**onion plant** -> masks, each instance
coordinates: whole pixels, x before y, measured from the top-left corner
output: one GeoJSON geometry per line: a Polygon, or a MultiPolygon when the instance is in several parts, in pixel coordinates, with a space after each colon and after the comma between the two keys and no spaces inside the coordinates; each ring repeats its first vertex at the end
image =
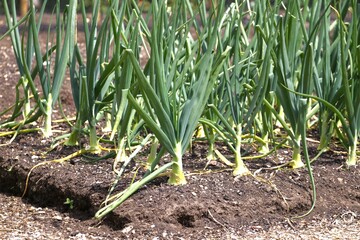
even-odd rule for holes
{"type": "MultiPolygon", "coordinates": [[[[338,64],[340,43],[340,34],[334,34],[334,38],[331,37],[331,34],[334,30],[335,25],[331,24],[331,13],[332,11],[329,7],[326,11],[321,23],[322,27],[319,31],[319,40],[317,46],[318,51],[315,52],[314,60],[316,64],[315,73],[316,80],[315,78],[314,84],[317,96],[333,104],[337,104],[337,100],[341,94],[340,92],[341,87],[340,64],[338,64]]],[[[325,105],[319,102],[320,109],[319,118],[320,142],[318,149],[321,150],[326,149],[332,135],[334,126],[334,115],[325,105]]],[[[318,1],[318,5],[329,6],[331,1],[318,1]]]]}
{"type": "Polygon", "coordinates": [[[196,28],[199,36],[195,39],[190,36],[190,27],[196,27],[191,23],[194,23],[195,15],[188,16],[189,1],[176,1],[172,7],[172,15],[167,10],[168,5],[163,1],[152,1],[152,28],[148,40],[151,50],[147,65],[143,71],[132,51],[128,50],[130,59],[138,82],[141,95],[135,95],[131,92],[127,93],[129,102],[135,109],[158,140],[160,145],[172,156],[172,161],[156,170],[159,160],[157,156],[151,164],[150,168],[142,179],[136,182],[118,196],[107,206],[99,210],[96,216],[100,218],[111,211],[145,183],[167,168],[172,167],[168,183],[174,185],[180,185],[186,183],[183,167],[182,158],[188,146],[207,101],[229,52],[228,48],[221,52],[218,46],[218,29],[220,21],[223,16],[224,0],[210,13],[210,17],[206,25],[201,28],[196,28]],[[145,108],[141,105],[139,101],[144,102],[145,108]]]}
{"type": "Polygon", "coordinates": [[[174,185],[185,184],[186,180],[183,172],[182,157],[186,150],[208,98],[227,55],[227,51],[221,52],[217,50],[217,29],[222,16],[223,8],[221,3],[213,21],[209,21],[209,25],[205,26],[205,32],[198,28],[200,34],[197,40],[189,38],[190,25],[187,23],[185,2],[177,1],[174,6],[176,10],[170,18],[164,2],[152,1],[153,19],[153,26],[150,39],[151,53],[149,61],[149,80],[134,61],[133,62],[138,79],[141,93],[148,108],[148,112],[141,108],[133,95],[129,93],[129,100],[144,120],[147,125],[153,132],[160,142],[173,157],[173,163],[169,183],[174,185]],[[200,51],[199,46],[203,47],[200,51]],[[165,23],[169,23],[168,27],[165,23]]]}
{"type": "MultiPolygon", "coordinates": [[[[80,5],[84,27],[85,40],[86,46],[86,59],[83,60],[77,43],[71,51],[71,64],[70,73],[73,96],[77,112],[77,117],[75,125],[66,144],[69,145],[73,145],[77,144],[80,131],[86,121],[88,121],[89,128],[90,148],[95,152],[99,150],[97,142],[96,125],[96,119],[99,107],[94,104],[96,100],[95,95],[100,95],[100,92],[95,92],[95,87],[101,71],[101,64],[99,59],[106,60],[106,46],[103,46],[101,53],[98,53],[102,42],[102,38],[108,37],[107,32],[108,28],[107,24],[108,18],[104,20],[104,21],[98,35],[97,20],[100,5],[99,1],[95,1],[90,25],[87,21],[84,1],[81,1],[80,5]],[[98,54],[100,54],[101,58],[98,58],[98,54]]],[[[105,44],[110,44],[110,40],[108,38],[105,44]]]]}
{"type": "MultiPolygon", "coordinates": [[[[359,40],[359,30],[360,22],[358,18],[359,4],[354,1],[348,1],[345,3],[339,1],[334,9],[337,15],[336,25],[338,37],[334,44],[330,47],[335,51],[336,61],[335,60],[331,63],[331,67],[336,66],[334,70],[330,72],[340,80],[337,84],[338,90],[331,99],[328,95],[322,94],[318,97],[304,94],[304,96],[318,100],[328,110],[335,114],[338,118],[342,125],[343,131],[337,128],[337,135],[339,139],[348,149],[348,158],[346,162],[347,166],[352,166],[357,164],[357,148],[360,123],[360,98],[356,91],[359,89],[359,65],[360,61],[359,40]],[[352,11],[352,15],[348,24],[345,24],[345,17],[349,6],[351,6],[352,11]]],[[[298,92],[297,94],[301,96],[298,92]]]]}
{"type": "MultiPolygon", "coordinates": [[[[255,78],[247,87],[247,91],[254,91],[255,86],[262,89],[257,95],[259,99],[253,107],[257,106],[257,111],[249,112],[252,116],[252,120],[249,122],[253,124],[254,134],[258,134],[263,140],[263,144],[259,147],[259,151],[264,154],[270,153],[269,147],[269,143],[271,140],[275,141],[273,128],[276,124],[276,120],[272,111],[281,112],[283,108],[279,107],[276,107],[278,100],[275,95],[276,83],[273,72],[274,68],[273,63],[267,63],[268,73],[265,82],[263,77],[259,83],[259,77],[255,78]],[[262,105],[262,101],[269,104],[268,106],[262,105]]],[[[256,33],[252,39],[254,43],[253,51],[256,53],[258,61],[256,62],[258,71],[258,73],[264,62],[271,61],[268,57],[269,52],[268,52],[270,40],[277,35],[277,15],[279,14],[280,8],[279,1],[271,5],[268,1],[257,1],[254,7],[254,22],[256,33]],[[255,14],[257,13],[263,13],[261,14],[255,14]]],[[[271,46],[273,48],[276,42],[273,42],[271,46]]]]}
{"type": "MultiPolygon", "coordinates": [[[[222,49],[223,45],[232,46],[227,63],[224,64],[224,74],[221,75],[217,84],[216,91],[213,91],[209,100],[209,107],[201,121],[205,125],[204,129],[210,143],[209,156],[213,156],[213,145],[215,141],[215,135],[219,135],[227,143],[234,154],[235,164],[235,168],[233,172],[235,176],[248,174],[249,171],[243,162],[241,156],[241,145],[244,126],[247,122],[244,116],[250,112],[244,110],[248,108],[249,95],[245,88],[245,84],[249,84],[251,78],[256,72],[254,61],[255,61],[255,53],[253,53],[253,43],[249,44],[245,29],[250,28],[250,24],[245,28],[243,24],[243,18],[248,15],[243,13],[245,8],[244,4],[240,5],[236,2],[231,5],[227,10],[228,14],[224,16],[222,23],[219,28],[224,27],[225,31],[219,44],[222,49]]],[[[262,76],[263,80],[267,74],[265,72],[269,65],[264,63],[265,68],[262,76]]],[[[269,47],[267,61],[271,60],[269,55],[271,47],[269,47]]]]}
{"type": "MultiPolygon", "coordinates": [[[[67,6],[64,16],[64,21],[63,23],[60,11],[60,1],[57,1],[55,10],[56,14],[56,42],[54,46],[49,46],[49,38],[44,49],[39,38],[42,17],[47,1],[44,2],[37,19],[33,0],[31,0],[30,5],[29,16],[27,24],[27,35],[20,38],[20,31],[17,26],[10,35],[13,43],[14,52],[20,73],[22,83],[24,90],[25,103],[23,112],[25,116],[26,122],[35,121],[40,116],[45,116],[43,132],[45,137],[51,136],[52,132],[51,125],[52,111],[58,98],[65,74],[69,58],[70,47],[74,45],[75,21],[77,1],[71,0],[67,6]],[[42,97],[37,91],[35,84],[35,79],[38,75],[42,91],[42,97]],[[30,98],[30,94],[32,94],[36,103],[35,108],[31,111],[30,98]]],[[[17,25],[15,1],[12,1],[11,9],[11,15],[6,1],[4,0],[3,3],[8,26],[11,28],[17,25]]],[[[15,111],[21,111],[21,108],[16,106],[15,111]]],[[[13,116],[19,115],[16,112],[13,116]]]]}
{"type": "Polygon", "coordinates": [[[104,108],[110,105],[114,95],[113,91],[109,90],[115,78],[115,71],[121,63],[119,55],[110,59],[110,50],[114,37],[110,22],[113,11],[118,2],[114,1],[109,9],[102,22],[98,20],[100,8],[100,0],[94,2],[92,15],[90,23],[87,21],[87,17],[84,0],[80,2],[80,7],[82,15],[82,22],[84,26],[84,30],[86,49],[86,56],[81,55],[79,46],[76,44],[73,49],[72,54],[70,72],[71,82],[74,100],[77,111],[77,117],[75,125],[66,144],[69,145],[76,145],[80,136],[81,131],[86,123],[88,128],[90,150],[97,153],[100,149],[98,145],[98,141],[96,127],[98,122],[98,118],[102,116],[104,108]]]}
{"type": "MultiPolygon", "coordinates": [[[[137,133],[136,129],[138,129],[143,123],[143,121],[137,121],[136,124],[131,123],[135,116],[135,111],[128,102],[127,95],[130,90],[130,88],[134,95],[137,91],[136,75],[134,73],[132,63],[129,61],[125,61],[115,68],[114,91],[114,100],[112,106],[112,119],[113,125],[110,139],[111,141],[117,132],[118,138],[118,153],[115,162],[126,161],[127,157],[125,153],[125,149],[126,137],[129,143],[137,133]]],[[[149,30],[146,28],[148,27],[141,22],[142,17],[139,17],[142,13],[134,2],[130,3],[130,1],[127,3],[122,3],[117,15],[114,11],[111,17],[111,25],[115,36],[114,41],[115,44],[113,57],[116,63],[118,62],[120,57],[123,52],[131,50],[138,62],[140,59],[140,51],[143,40],[142,34],[148,35],[149,30]],[[143,27],[143,31],[141,31],[141,26],[143,27]]]]}
{"type": "Polygon", "coordinates": [[[306,69],[310,66],[314,67],[313,51],[314,39],[315,34],[318,30],[319,19],[315,19],[310,28],[305,27],[306,21],[312,18],[306,7],[301,11],[300,6],[300,1],[292,1],[288,4],[284,17],[279,18],[278,25],[279,26],[278,43],[273,55],[274,65],[274,77],[277,84],[276,93],[285,115],[289,123],[291,128],[287,128],[286,123],[283,122],[283,126],[287,131],[291,139],[293,150],[293,155],[289,165],[295,168],[305,166],[301,159],[301,127],[303,123],[299,120],[301,115],[305,114],[301,111],[306,111],[306,116],[309,112],[309,108],[302,107],[301,97],[293,93],[293,91],[299,92],[307,94],[312,94],[314,90],[314,76],[309,74],[306,69]]]}
{"type": "MultiPolygon", "coordinates": [[[[339,48],[341,80],[341,85],[343,93],[343,97],[342,99],[346,110],[344,115],[347,120],[347,124],[343,127],[348,130],[346,132],[347,140],[347,145],[349,150],[347,162],[346,162],[348,166],[356,165],[357,161],[357,155],[356,155],[359,131],[360,127],[360,98],[357,92],[360,87],[360,50],[359,46],[360,42],[360,22],[358,12],[360,8],[359,3],[353,0],[349,3],[352,9],[352,13],[351,20],[347,27],[339,12],[337,13],[338,17],[338,24],[340,39],[340,44],[339,48]]],[[[339,1],[337,4],[337,9],[341,10],[344,5],[339,1]]]]}

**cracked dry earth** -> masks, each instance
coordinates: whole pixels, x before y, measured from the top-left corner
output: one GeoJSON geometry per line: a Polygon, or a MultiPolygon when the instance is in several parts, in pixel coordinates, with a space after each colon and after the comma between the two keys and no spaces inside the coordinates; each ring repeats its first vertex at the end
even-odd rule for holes
{"type": "MultiPolygon", "coordinates": [[[[28,191],[24,198],[19,198],[24,190],[25,179],[30,169],[36,164],[42,161],[60,158],[79,150],[75,148],[59,147],[44,155],[52,141],[42,139],[41,132],[19,135],[12,144],[0,146],[0,239],[192,239],[360,239],[360,168],[343,169],[347,152],[335,144],[313,164],[313,168],[317,190],[317,203],[315,209],[309,216],[299,219],[290,219],[305,212],[311,207],[311,192],[307,170],[303,169],[292,171],[287,169],[271,170],[265,169],[288,161],[291,157],[290,149],[281,149],[266,158],[246,162],[250,170],[257,175],[238,178],[231,177],[231,169],[219,162],[213,162],[204,170],[207,163],[206,156],[207,143],[196,143],[192,152],[185,155],[184,163],[188,184],[184,186],[174,187],[167,185],[165,176],[156,179],[141,189],[101,222],[92,218],[99,208],[115,178],[114,174],[111,170],[113,159],[109,159],[93,164],[82,156],[61,164],[49,164],[35,169],[31,174],[28,191]],[[72,206],[64,204],[68,198],[73,202],[72,206]]],[[[14,101],[15,93],[14,87],[19,77],[12,52],[10,39],[6,38],[0,42],[0,111],[8,106],[14,101]]],[[[148,153],[146,148],[129,167],[115,191],[120,191],[125,188],[148,153]]],[[[69,80],[65,79],[62,100],[66,114],[71,115],[74,111],[69,80]]],[[[317,154],[317,132],[312,132],[309,136],[309,151],[313,157],[317,154]]],[[[70,126],[60,124],[54,126],[61,131],[70,131],[70,126]]],[[[5,32],[4,18],[0,15],[0,34],[5,32]]],[[[11,137],[0,137],[0,144],[6,144],[11,137]]],[[[250,145],[245,150],[251,154],[257,154],[250,145]]],[[[228,151],[219,144],[218,149],[227,155],[228,151]]],[[[163,162],[169,161],[169,157],[165,155],[163,162]]],[[[143,173],[140,167],[138,174],[143,173]]]]}

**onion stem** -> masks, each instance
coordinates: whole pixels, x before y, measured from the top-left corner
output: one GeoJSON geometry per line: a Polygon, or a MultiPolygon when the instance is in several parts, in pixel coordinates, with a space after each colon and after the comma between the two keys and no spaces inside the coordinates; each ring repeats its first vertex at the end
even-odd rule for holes
{"type": "Polygon", "coordinates": [[[173,164],[168,183],[172,185],[183,185],[187,183],[183,170],[182,159],[182,147],[181,143],[177,143],[174,150],[175,150],[175,154],[173,157],[173,164]]]}

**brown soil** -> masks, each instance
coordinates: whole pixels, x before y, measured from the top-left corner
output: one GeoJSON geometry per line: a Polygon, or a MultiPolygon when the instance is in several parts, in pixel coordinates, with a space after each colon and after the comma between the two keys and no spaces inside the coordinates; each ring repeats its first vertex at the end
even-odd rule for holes
{"type": "MultiPolygon", "coordinates": [[[[75,148],[58,147],[47,153],[52,140],[42,139],[41,133],[32,133],[19,135],[12,144],[0,147],[0,239],[236,239],[241,238],[256,239],[357,239],[359,235],[360,205],[360,168],[344,169],[343,165],[346,157],[344,150],[334,146],[313,163],[313,168],[317,190],[317,203],[313,212],[305,218],[291,219],[306,212],[311,207],[311,191],[308,174],[305,169],[295,170],[280,169],[276,170],[265,169],[287,161],[291,156],[290,149],[282,149],[267,158],[245,162],[254,175],[234,179],[231,175],[231,169],[219,162],[213,162],[205,169],[207,143],[196,143],[192,152],[186,155],[184,161],[188,184],[177,187],[167,185],[167,176],[159,177],[141,189],[100,223],[92,218],[106,196],[115,178],[112,168],[113,159],[102,160],[94,164],[84,157],[79,157],[60,164],[52,163],[36,168],[31,174],[27,193],[23,199],[18,198],[24,190],[26,177],[33,165],[46,160],[58,159],[79,150],[75,148]],[[64,204],[67,199],[72,200],[72,205],[64,204]]],[[[14,84],[19,80],[9,38],[0,43],[0,81],[1,85],[0,102],[1,110],[10,105],[14,99],[14,84]]],[[[142,173],[141,163],[145,161],[147,150],[145,149],[128,168],[123,179],[116,187],[116,192],[123,190],[139,168],[138,176],[142,173]]],[[[63,101],[69,115],[73,109],[69,82],[65,81],[63,101]]],[[[316,132],[314,132],[309,149],[312,156],[316,155],[316,132]]],[[[69,131],[70,127],[64,124],[60,124],[54,127],[61,131],[69,131]]],[[[0,34],[4,29],[4,20],[0,17],[0,34]]],[[[0,143],[7,143],[11,137],[1,137],[0,143]]],[[[169,161],[169,157],[165,156],[163,162],[169,161]]],[[[217,147],[227,154],[221,145],[217,147]]],[[[247,150],[253,151],[250,145],[247,150]]]]}

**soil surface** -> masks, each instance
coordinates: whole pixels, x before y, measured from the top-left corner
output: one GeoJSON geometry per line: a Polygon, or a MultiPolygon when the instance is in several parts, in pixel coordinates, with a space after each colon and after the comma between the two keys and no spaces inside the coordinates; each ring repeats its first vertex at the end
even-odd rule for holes
{"type": "MultiPolygon", "coordinates": [[[[113,157],[93,163],[87,156],[77,157],[62,163],[50,163],[36,168],[31,172],[25,196],[20,198],[26,186],[26,178],[32,167],[43,161],[59,159],[75,152],[80,149],[58,146],[49,151],[53,139],[43,139],[40,132],[18,135],[10,145],[11,136],[0,138],[0,207],[0,239],[360,239],[360,168],[345,169],[346,150],[334,145],[312,164],[316,183],[317,199],[314,211],[308,216],[298,219],[293,218],[306,213],[311,206],[312,194],[307,169],[291,170],[285,168],[270,169],[291,159],[291,149],[280,149],[270,156],[256,160],[245,161],[253,175],[239,178],[232,177],[230,168],[220,162],[214,161],[209,164],[206,159],[207,147],[206,142],[196,142],[191,152],[186,154],[184,163],[188,185],[175,187],[168,185],[166,174],[156,179],[142,188],[115,210],[101,221],[95,220],[93,216],[105,199],[116,177],[112,169],[113,157]]],[[[0,111],[12,104],[15,97],[14,87],[19,78],[10,40],[6,38],[0,42],[0,111]]],[[[129,166],[115,188],[116,193],[126,188],[134,175],[141,176],[148,151],[147,145],[129,166]]],[[[65,79],[63,102],[67,115],[71,116],[74,109],[71,98],[69,79],[65,79]]],[[[314,130],[309,136],[309,151],[313,157],[317,154],[317,134],[314,130]]],[[[63,123],[58,123],[53,125],[59,135],[70,131],[70,127],[63,123]]],[[[254,148],[249,144],[245,144],[244,153],[257,154],[254,148]]],[[[0,34],[5,33],[4,19],[0,16],[0,34]]],[[[226,148],[220,145],[216,147],[231,159],[226,148]]],[[[163,163],[170,160],[169,156],[164,156],[163,163]]]]}

